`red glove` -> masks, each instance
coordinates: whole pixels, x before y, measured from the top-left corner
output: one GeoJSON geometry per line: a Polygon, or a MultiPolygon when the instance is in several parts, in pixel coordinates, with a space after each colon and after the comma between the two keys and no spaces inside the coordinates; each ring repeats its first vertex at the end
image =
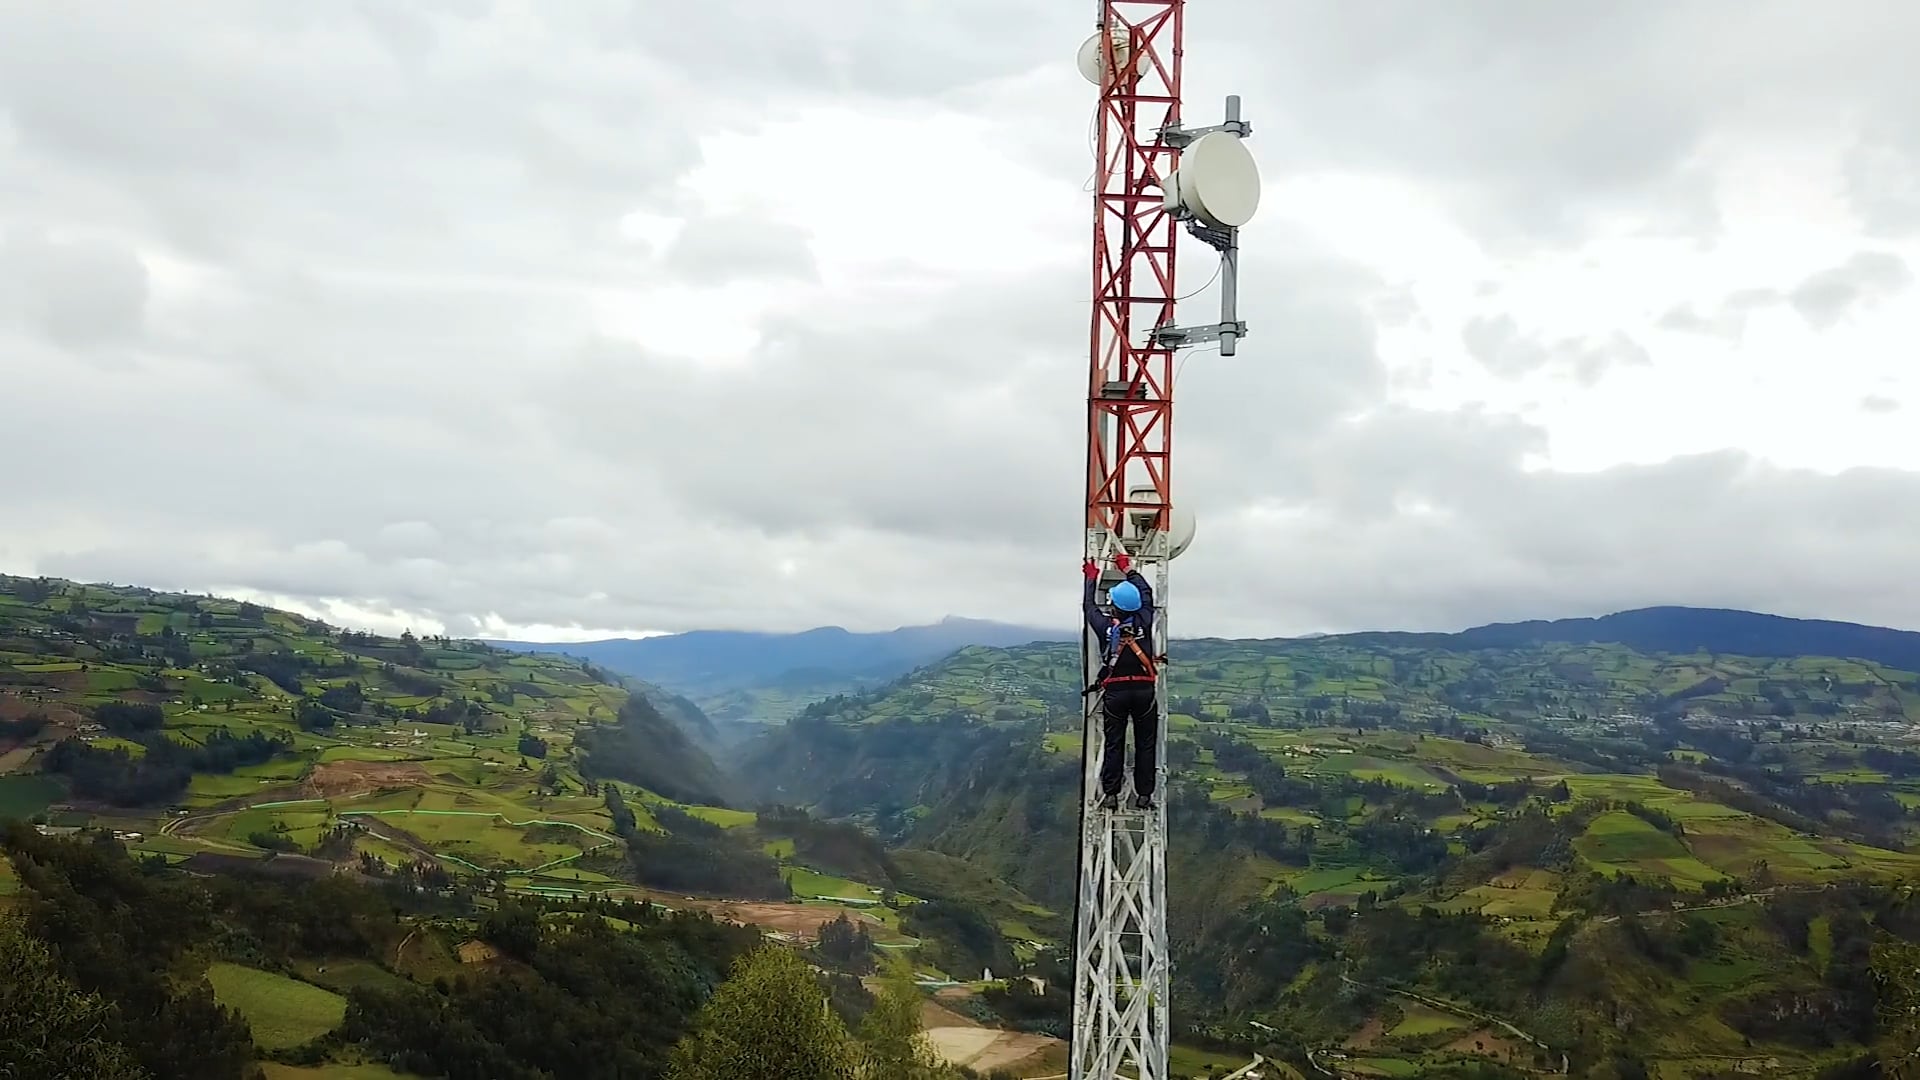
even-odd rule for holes
{"type": "Polygon", "coordinates": [[[1090,581],[1098,577],[1100,572],[1094,560],[1090,558],[1083,563],[1083,574],[1086,579],[1090,581]]]}
{"type": "Polygon", "coordinates": [[[1127,573],[1130,569],[1131,561],[1128,555],[1124,552],[1120,552],[1115,557],[1115,564],[1117,569],[1123,574],[1127,573]]]}

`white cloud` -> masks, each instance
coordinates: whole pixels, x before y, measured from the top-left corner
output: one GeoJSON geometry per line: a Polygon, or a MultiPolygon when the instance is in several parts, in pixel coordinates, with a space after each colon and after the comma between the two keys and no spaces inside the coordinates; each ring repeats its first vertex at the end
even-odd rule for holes
{"type": "MultiPolygon", "coordinates": [[[[437,2],[353,13],[222,0],[191,13],[36,5],[0,6],[0,364],[7,432],[27,463],[0,482],[0,568],[238,593],[355,626],[560,639],[714,626],[878,628],[953,614],[1059,624],[1074,619],[1086,362],[1091,90],[1070,68],[1086,19],[1003,1],[878,18],[862,6],[683,5],[668,25],[643,5],[437,2]]],[[[1181,633],[1285,633],[1577,614],[1655,602],[1717,603],[1920,626],[1911,544],[1920,492],[1916,369],[1920,109],[1905,92],[1911,4],[1810,24],[1794,3],[1622,4],[1512,12],[1216,0],[1190,11],[1188,120],[1210,122],[1226,92],[1242,93],[1268,188],[1246,233],[1241,308],[1253,331],[1234,358],[1195,352],[1180,367],[1176,485],[1200,514],[1200,539],[1178,565],[1171,620],[1181,633]]],[[[1182,248],[1182,289],[1207,281],[1211,253],[1182,248]]],[[[1210,289],[1182,307],[1188,320],[1211,320],[1210,289]]]]}

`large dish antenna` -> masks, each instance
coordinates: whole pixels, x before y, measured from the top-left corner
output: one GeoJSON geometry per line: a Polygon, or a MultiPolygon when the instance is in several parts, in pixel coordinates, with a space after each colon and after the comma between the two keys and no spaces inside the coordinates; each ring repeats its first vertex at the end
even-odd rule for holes
{"type": "Polygon", "coordinates": [[[1261,185],[1257,165],[1240,137],[1225,131],[1214,131],[1197,138],[1183,151],[1179,167],[1173,171],[1164,186],[1167,209],[1183,208],[1205,224],[1216,228],[1240,228],[1252,219],[1259,205],[1261,185]]]}
{"type": "Polygon", "coordinates": [[[1241,118],[1239,96],[1227,96],[1225,123],[1202,129],[1186,129],[1176,125],[1160,131],[1161,141],[1182,151],[1180,161],[1163,182],[1162,208],[1171,216],[1184,220],[1190,233],[1221,253],[1219,323],[1195,327],[1159,326],[1150,333],[1155,344],[1163,348],[1180,348],[1218,340],[1222,357],[1235,355],[1237,340],[1247,332],[1237,313],[1238,261],[1238,230],[1253,218],[1261,198],[1258,168],[1242,142],[1251,134],[1251,125],[1241,118]]]}

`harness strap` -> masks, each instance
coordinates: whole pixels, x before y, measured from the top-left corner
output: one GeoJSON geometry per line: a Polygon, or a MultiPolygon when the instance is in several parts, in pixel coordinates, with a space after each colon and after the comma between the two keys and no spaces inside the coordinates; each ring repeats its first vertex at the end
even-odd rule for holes
{"type": "MultiPolygon", "coordinates": [[[[1144,673],[1135,675],[1109,675],[1096,684],[1101,686],[1123,682],[1157,682],[1157,669],[1152,659],[1140,646],[1137,638],[1129,636],[1120,636],[1120,643],[1132,651],[1144,669],[1144,673]]],[[[1103,667],[1109,670],[1112,666],[1113,660],[1110,658],[1103,667]]]]}
{"type": "Polygon", "coordinates": [[[1123,642],[1134,654],[1139,660],[1145,670],[1145,678],[1150,680],[1157,677],[1157,670],[1152,660],[1139,645],[1137,637],[1124,637],[1123,642]]]}

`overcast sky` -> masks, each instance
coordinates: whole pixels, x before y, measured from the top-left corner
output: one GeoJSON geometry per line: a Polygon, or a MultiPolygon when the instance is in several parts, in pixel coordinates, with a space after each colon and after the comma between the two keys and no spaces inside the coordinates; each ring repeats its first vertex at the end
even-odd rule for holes
{"type": "MultiPolygon", "coordinates": [[[[0,472],[0,570],[246,595],[361,627],[550,639],[708,627],[881,629],[956,615],[1065,626],[1078,600],[1094,90],[1072,67],[1093,15],[1084,0],[813,0],[329,3],[0,0],[0,422],[12,466],[0,472]]],[[[1920,3],[1762,0],[1564,4],[1190,0],[1188,120],[1214,122],[1224,93],[1241,93],[1266,183],[1259,218],[1243,231],[1242,312],[1252,331],[1236,357],[1194,353],[1178,379],[1176,492],[1200,519],[1168,598],[1175,634],[1270,635],[1585,615],[1656,603],[1719,605],[1920,628],[1920,103],[1908,74],[1920,3]]],[[[1181,256],[1183,292],[1212,276],[1212,253],[1195,242],[1181,256]]],[[[1212,321],[1211,290],[1183,306],[1183,322],[1212,321]]]]}

